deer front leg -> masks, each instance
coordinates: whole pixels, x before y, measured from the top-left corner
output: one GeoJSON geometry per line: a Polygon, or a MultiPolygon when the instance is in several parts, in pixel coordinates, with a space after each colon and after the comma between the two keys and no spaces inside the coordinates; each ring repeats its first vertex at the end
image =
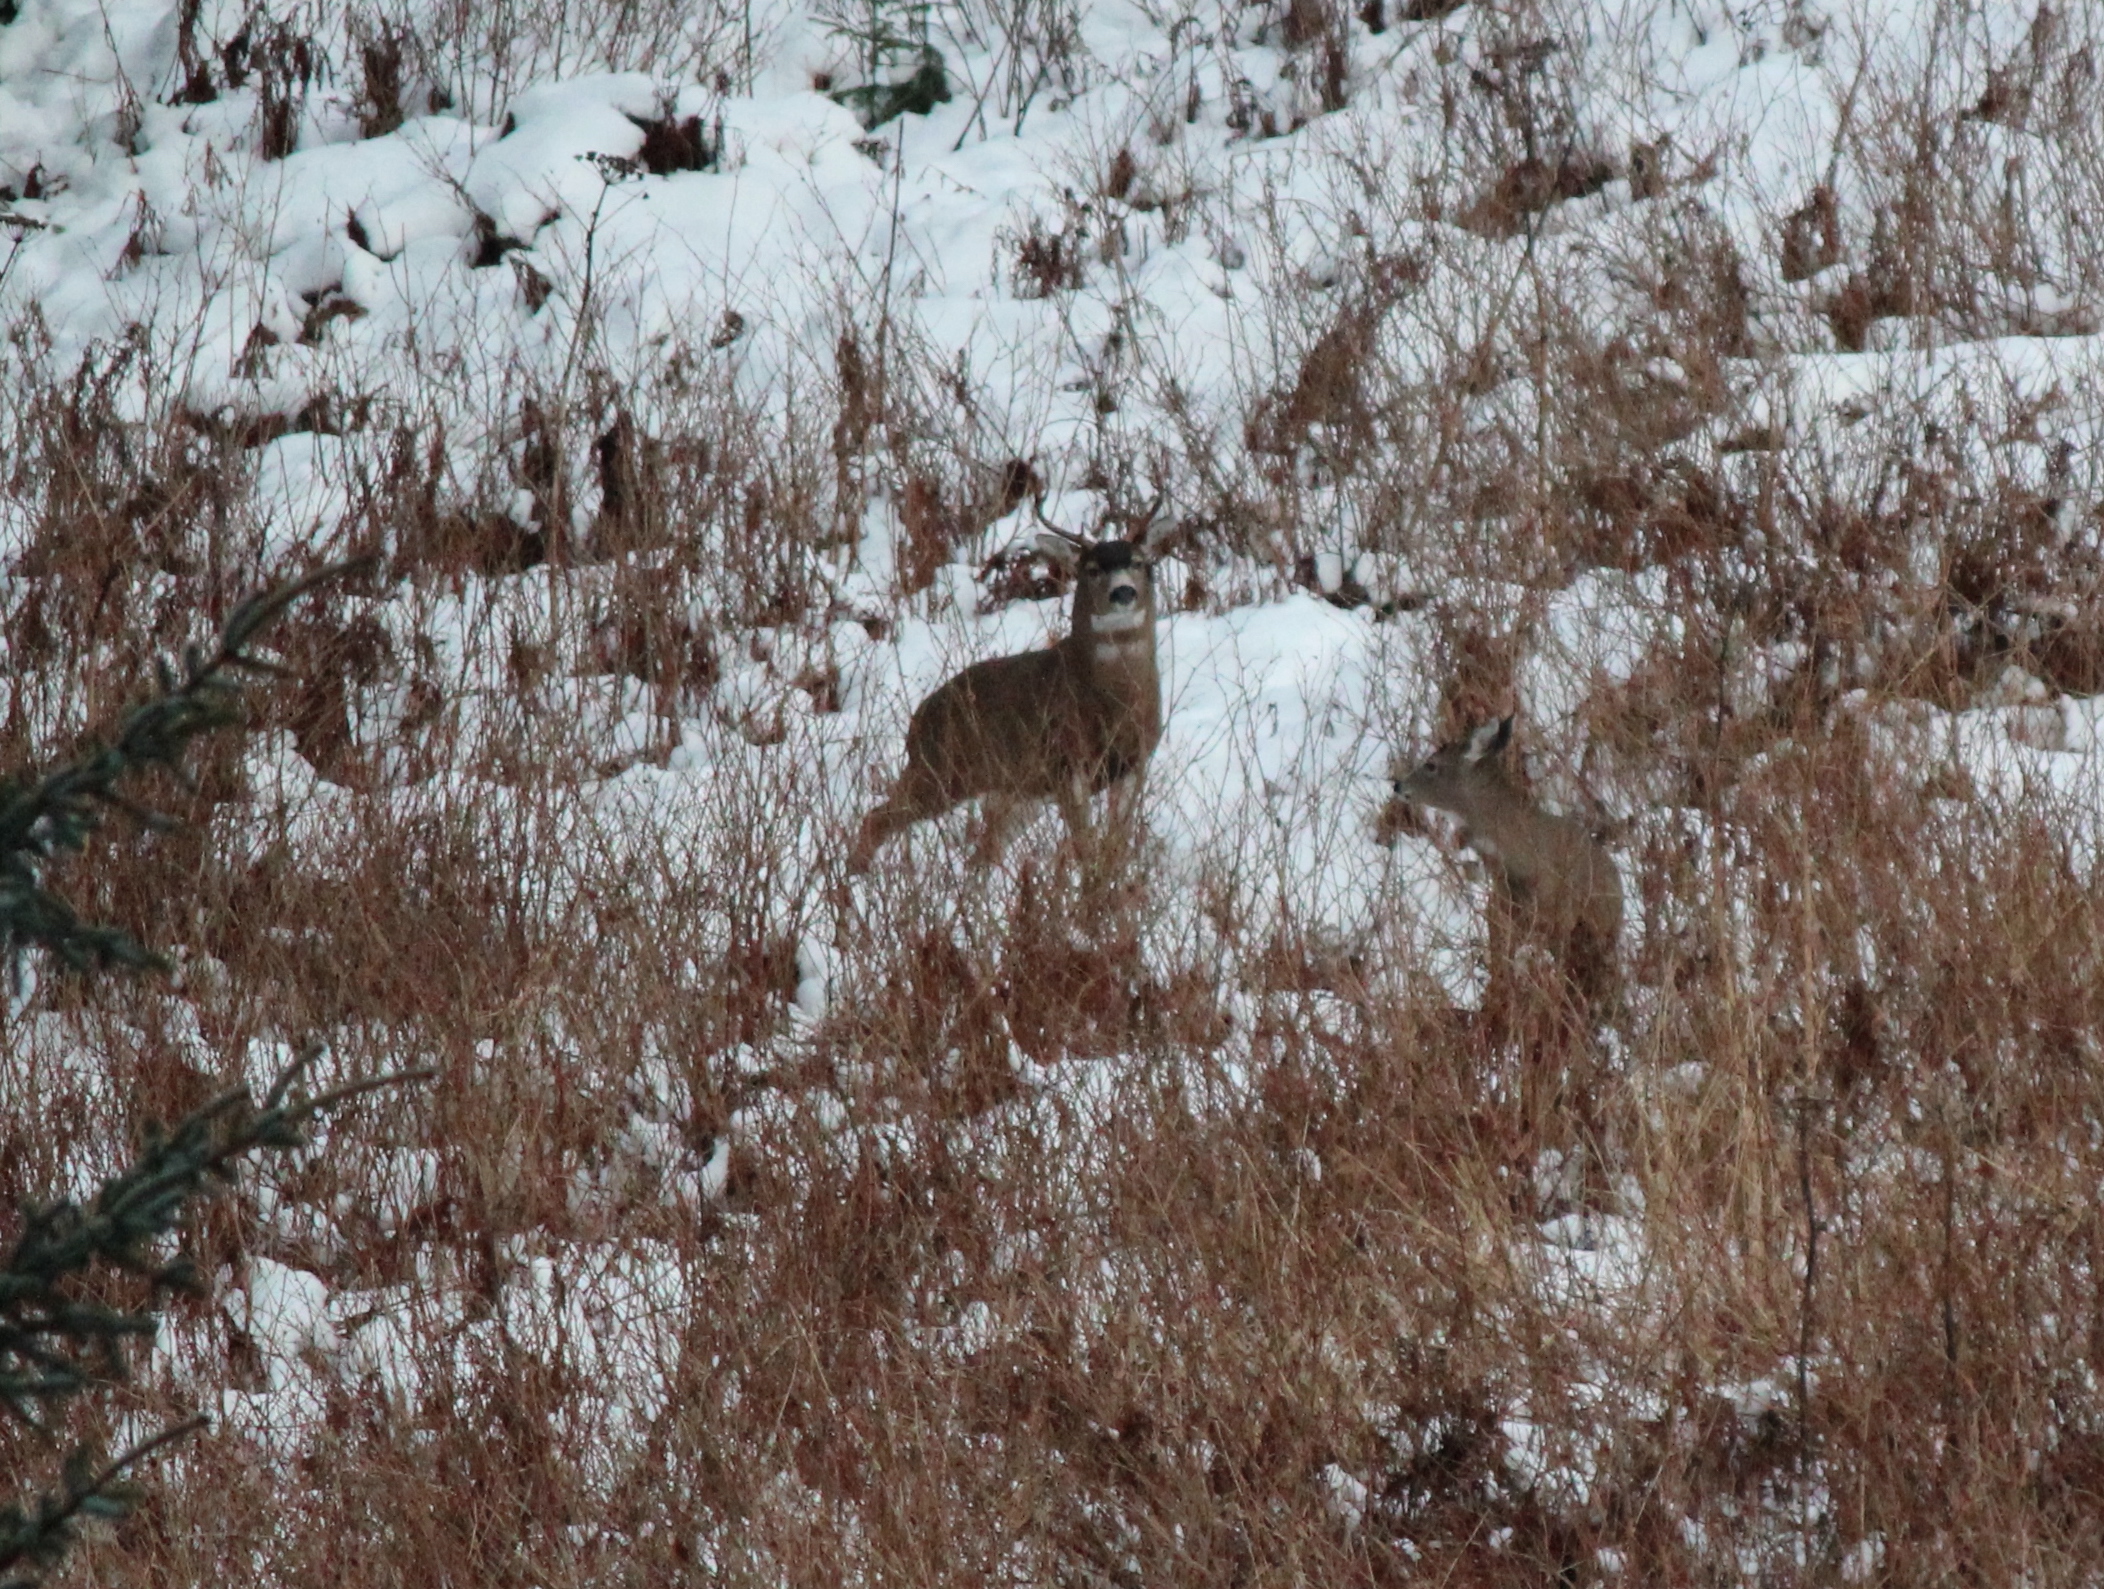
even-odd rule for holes
{"type": "Polygon", "coordinates": [[[1086,889],[1099,892],[1128,870],[1135,847],[1140,780],[1133,775],[1110,784],[1107,817],[1100,823],[1092,823],[1089,816],[1089,784],[1077,778],[1070,799],[1062,802],[1086,889]]]}
{"type": "Polygon", "coordinates": [[[991,794],[984,797],[981,802],[982,830],[973,851],[971,863],[974,868],[986,868],[997,862],[1005,851],[1021,809],[1020,803],[1014,796],[991,794]]]}
{"type": "Polygon", "coordinates": [[[1096,877],[1100,870],[1097,835],[1090,816],[1091,786],[1086,777],[1076,774],[1063,781],[1056,797],[1068,834],[1068,847],[1085,882],[1096,877]]]}
{"type": "Polygon", "coordinates": [[[1077,847],[1084,845],[1091,835],[1091,823],[1089,813],[1090,789],[1085,778],[1076,773],[1063,781],[1056,797],[1058,806],[1071,838],[1077,847]]]}
{"type": "Polygon", "coordinates": [[[1136,831],[1144,790],[1144,775],[1135,771],[1111,786],[1109,797],[1109,817],[1112,825],[1122,832],[1129,833],[1136,831]]]}

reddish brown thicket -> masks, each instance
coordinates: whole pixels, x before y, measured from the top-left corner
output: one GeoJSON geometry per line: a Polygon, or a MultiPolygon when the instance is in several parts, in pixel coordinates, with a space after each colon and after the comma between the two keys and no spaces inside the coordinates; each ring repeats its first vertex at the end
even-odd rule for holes
{"type": "MultiPolygon", "coordinates": [[[[1613,1043],[1596,1056],[1613,1154],[1581,1215],[1550,1225],[1512,1047],[1453,1005],[1400,925],[1339,949],[1320,922],[1258,912],[1263,839],[1186,898],[1147,869],[1092,876],[1041,826],[993,879],[959,878],[935,835],[850,903],[812,858],[846,831],[798,727],[843,707],[838,633],[897,621],[840,594],[846,541],[880,498],[902,525],[895,595],[917,601],[1041,480],[1028,444],[944,419],[951,372],[877,325],[830,331],[794,426],[747,408],[696,347],[644,395],[511,412],[510,448],[464,480],[429,416],[352,413],[351,542],[388,553],[386,573],[295,617],[251,736],[155,797],[188,827],[105,841],[65,875],[71,898],[178,956],[177,975],[108,994],[52,978],[5,1028],[0,1194],[65,1187],[265,1046],[320,1038],[346,1073],[438,1064],[422,1096],[374,1102],[307,1165],[196,1224],[209,1295],[177,1309],[165,1356],[113,1406],[150,1421],[209,1387],[311,1391],[294,1428],[256,1428],[251,1402],[157,1465],[139,1515],[76,1553],[62,1581],[103,1584],[1105,1583],[2086,1582],[2104,1569],[2102,966],[2089,799],[1968,773],[1943,712],[2038,740],[2102,677],[2097,510],[2076,462],[2027,473],[2002,446],[2039,414],[1980,417],[1970,451],[1926,408],[1870,404],[1807,436],[1745,398],[1791,354],[2018,331],[2027,227],[1975,135],[2021,116],[2041,136],[2094,102],[2052,62],[1995,62],[2002,87],[1927,139],[1907,84],[1867,83],[1836,183],[1776,216],[1771,260],[1702,209],[1702,151],[1650,149],[1629,169],[1571,110],[1566,57],[1515,13],[1481,84],[1458,80],[1461,160],[1443,200],[1468,248],[1521,242],[1619,177],[1643,210],[1618,236],[1619,319],[1544,266],[1483,322],[1425,329],[1426,263],[1368,256],[1319,294],[1240,414],[1213,430],[1166,401],[1159,442],[1189,518],[1191,608],[1285,594],[1315,566],[1314,491],[1344,491],[1372,551],[1477,582],[1410,592],[1341,584],[1332,597],[1421,623],[1438,676],[1397,682],[1428,729],[1510,710],[1549,595],[1587,573],[1645,593],[1642,653],[1536,741],[1630,814],[1610,835],[1632,902],[1613,1043]],[[327,1342],[287,1351],[244,1308],[241,1267],[269,1261],[369,1302],[327,1342]],[[793,1006],[816,952],[833,955],[831,1005],[814,1020],[793,1006]],[[1440,381],[1402,377],[1403,334],[1436,336],[1440,381]],[[1483,422],[1476,403],[1525,389],[1527,426],[1483,422]],[[729,1142],[720,1198],[679,1190],[729,1142]]],[[[257,573],[243,437],[120,417],[125,350],[4,395],[25,532],[0,598],[8,766],[66,745],[257,573]]],[[[1016,295],[1059,300],[1107,271],[1097,237],[1035,225],[1006,244],[1016,295]]],[[[1293,8],[1313,60],[1350,19],[1319,4],[1293,8]]],[[[988,571],[989,600],[1051,589],[1020,562],[988,571]]]]}

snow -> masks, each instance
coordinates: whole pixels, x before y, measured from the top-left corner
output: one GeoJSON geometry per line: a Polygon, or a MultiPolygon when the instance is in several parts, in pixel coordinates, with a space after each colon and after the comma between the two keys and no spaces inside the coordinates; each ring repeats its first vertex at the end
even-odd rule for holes
{"type": "MultiPolygon", "coordinates": [[[[1109,503],[1082,482],[1108,448],[1232,421],[1241,396],[1289,375],[1308,341],[1307,303],[1351,288],[1376,255],[1425,259],[1424,296],[1374,334],[1384,357],[1429,383],[1446,367],[1444,337],[1489,336],[1499,284],[1527,271],[1619,314],[1604,246],[1653,218],[1622,181],[1550,214],[1534,237],[1488,239],[1403,211],[1446,158],[1434,87],[1445,52],[1482,49],[1476,9],[1363,37],[1348,108],[1318,115],[1278,49],[1230,34],[1196,55],[1123,3],[1084,8],[1085,83],[1014,114],[972,94],[870,133],[809,83],[839,45],[798,15],[743,92],[620,70],[525,82],[506,102],[421,114],[367,139],[337,101],[316,100],[287,159],[257,154],[252,92],[193,107],[156,102],[175,70],[176,7],[153,0],[29,0],[0,35],[0,180],[41,172],[43,197],[14,200],[0,316],[43,315],[53,371],[101,359],[142,326],[153,370],[127,401],[231,418],[290,417],[332,392],[424,414],[449,447],[448,497],[464,499],[495,447],[515,447],[515,395],[573,398],[591,361],[651,412],[647,373],[693,358],[779,430],[797,422],[796,391],[828,376],[839,330],[886,315],[928,368],[958,370],[990,430],[1044,466],[1054,521],[1088,525],[1109,503]],[[1077,292],[1021,296],[1011,243],[1036,223],[1095,256],[1122,226],[1124,253],[1077,292]],[[668,108],[725,139],[715,169],[650,177],[624,166],[668,108]],[[1274,117],[1282,136],[1252,140],[1229,126],[1230,87],[1274,117]],[[1140,166],[1124,205],[1099,191],[1117,149],[1140,166]],[[303,340],[309,302],[327,292],[358,306],[303,340]],[[497,267],[474,265],[483,232],[514,246],[497,267]],[[729,310],[745,328],[723,348],[703,348],[729,310]],[[550,289],[537,309],[520,284],[530,270],[550,289]]],[[[1479,997],[1483,885],[1433,840],[1367,841],[1392,760],[1433,734],[1442,631],[1432,608],[1383,614],[1284,589],[1262,556],[1180,551],[1161,567],[1165,733],[1146,798],[1158,890],[1196,894],[1219,868],[1261,856],[1249,936],[1287,925],[1353,947],[1394,932],[1459,1002],[1479,997]],[[1202,575],[1215,601],[1185,612],[1178,593],[1202,575]]],[[[823,571],[837,608],[826,624],[740,632],[706,706],[682,711],[661,767],[662,707],[634,680],[580,677],[582,639],[542,577],[473,578],[419,592],[415,628],[471,732],[506,682],[500,630],[550,645],[581,734],[625,769],[588,794],[577,818],[618,847],[700,827],[773,765],[808,799],[799,850],[812,868],[896,768],[911,705],[964,662],[1046,643],[1064,622],[1058,602],[994,602],[978,577],[985,558],[1030,536],[1025,511],[990,525],[920,592],[901,598],[899,506],[879,491],[823,571]],[[820,713],[795,681],[814,663],[838,667],[840,711],[820,713]]],[[[1921,6],[1792,46],[1768,6],[1595,7],[1585,53],[1600,126],[1720,157],[1712,215],[1753,261],[1773,258],[1773,225],[1824,178],[1858,52],[1918,49],[1921,6]]],[[[1734,411],[1675,445],[1715,463],[1729,434],[1775,426],[1846,473],[1879,467],[1871,411],[1955,436],[1962,463],[2044,483],[2060,443],[2094,456],[2103,338],[2006,336],[1949,342],[1895,321],[1868,352],[1773,348],[1725,372],[1734,411]]],[[[1549,803],[1630,823],[1646,816],[1635,784],[1594,782],[1579,707],[1680,640],[1663,571],[1587,570],[1543,588],[1489,583],[1449,541],[1378,540],[1311,467],[1303,524],[1276,526],[1279,545],[1310,550],[1320,593],[1359,579],[1380,596],[1424,591],[1536,632],[1515,681],[1549,803]]],[[[2053,798],[2078,866],[2097,864],[2099,712],[2019,675],[1979,705],[1877,716],[1874,730],[1917,770],[1949,762],[1985,800],[2053,798]]],[[[283,1431],[318,1413],[302,1363],[347,1356],[392,1379],[412,1293],[442,1295],[464,1321],[456,1276],[366,1293],[260,1256],[223,1280],[224,1307],[263,1355],[267,1384],[225,1394],[224,1416],[283,1431]]],[[[658,1379],[647,1322],[683,1306],[686,1281],[669,1258],[551,1249],[518,1253],[508,1326],[592,1343],[621,1418],[648,1420],[658,1379]]],[[[256,448],[247,508],[262,563],[290,569],[348,546],[358,479],[374,462],[359,436],[285,433],[256,448]]],[[[770,1123],[757,1105],[704,1148],[680,1141],[670,1077],[633,1111],[587,1200],[649,1183],[689,1210],[722,1202],[732,1148],[770,1123]]],[[[321,872],[356,803],[271,732],[242,750],[259,816],[225,835],[255,859],[281,845],[321,872]]],[[[1644,1296],[1642,1221],[1568,1214],[1537,1233],[1542,1287],[1570,1308],[1610,1308],[1644,1296]]],[[[1049,1068],[1016,1054],[1026,1101],[1086,1164],[1089,1126],[1117,1108],[1122,1059],[1049,1068]]],[[[852,973],[824,925],[800,939],[787,1050],[826,1019],[852,973]]],[[[374,1161],[370,1215],[390,1229],[437,1194],[433,1156],[401,1149],[374,1161]]],[[[1730,687],[1752,711],[1812,659],[1788,641],[1749,657],[1730,687]]],[[[1526,434],[1534,417],[1523,381],[1465,405],[1471,428],[1526,434]]],[[[2052,314],[2100,307],[2051,259],[2020,299],[2052,314]]],[[[410,710],[399,684],[373,684],[352,704],[376,743],[410,710]]],[[[1759,278],[1758,301],[1807,308],[1838,283],[1759,278]]],[[[1334,1466],[1325,1479],[1348,1525],[1367,1513],[1366,1486],[1334,1466]]],[[[953,62],[964,79],[993,83],[1000,63],[966,49],[953,62]]],[[[1664,1072],[1661,1089],[1698,1092],[1704,1072],[1692,1059],[1664,1072]]],[[[2022,136],[1984,127],[1987,159],[2020,159],[2022,136]]],[[[964,813],[904,845],[962,844],[964,813]]],[[[462,794],[404,784],[379,797],[413,804],[462,794]]],[[[602,572],[577,571],[577,611],[604,594],[602,572]]],[[[1874,1577],[1880,1555],[1866,1541],[1842,1574],[1874,1577]]],[[[1688,372],[1659,358],[1647,378],[1684,386],[1688,372]]],[[[1515,1410],[1515,1442],[1538,1458],[1532,1425],[1515,1410]]],[[[0,522],[0,555],[22,550],[13,518],[0,522]]],[[[1245,1086],[1228,1051],[1211,1084],[1245,1086]]]]}

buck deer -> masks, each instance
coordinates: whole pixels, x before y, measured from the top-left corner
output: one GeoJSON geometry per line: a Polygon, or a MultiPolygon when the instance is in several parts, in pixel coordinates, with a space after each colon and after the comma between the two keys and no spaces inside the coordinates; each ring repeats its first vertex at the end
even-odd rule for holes
{"type": "Polygon", "coordinates": [[[1118,807],[1127,809],[1162,730],[1152,566],[1168,520],[1151,509],[1139,539],[1084,540],[1048,523],[1038,504],[1038,549],[1077,574],[1069,633],[1050,648],[974,663],[939,686],[914,710],[907,734],[907,765],[884,800],[864,817],[846,864],[850,874],[866,873],[882,843],[911,825],[941,815],[967,799],[980,798],[986,825],[974,860],[983,865],[998,856],[1023,802],[1055,801],[1077,840],[1088,832],[1091,796],[1112,787],[1118,807]]]}

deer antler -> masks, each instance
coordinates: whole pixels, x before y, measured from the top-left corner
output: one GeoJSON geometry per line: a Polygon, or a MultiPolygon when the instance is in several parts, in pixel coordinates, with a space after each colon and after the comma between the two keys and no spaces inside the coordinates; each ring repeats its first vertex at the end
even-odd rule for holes
{"type": "Polygon", "coordinates": [[[1045,530],[1057,536],[1078,548],[1084,547],[1088,544],[1085,538],[1077,535],[1054,524],[1047,518],[1043,511],[1044,491],[1039,491],[1032,496],[1032,511],[1039,525],[1045,530]]]}

